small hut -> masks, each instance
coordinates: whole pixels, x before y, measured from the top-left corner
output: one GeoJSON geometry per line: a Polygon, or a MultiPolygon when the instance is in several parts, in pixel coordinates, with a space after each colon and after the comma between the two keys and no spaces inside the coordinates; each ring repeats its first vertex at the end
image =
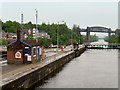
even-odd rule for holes
{"type": "Polygon", "coordinates": [[[30,63],[43,59],[44,50],[43,46],[39,46],[41,45],[35,41],[37,40],[20,40],[20,28],[18,28],[17,33],[17,40],[7,45],[7,62],[10,63],[25,63],[32,62],[30,63]]]}

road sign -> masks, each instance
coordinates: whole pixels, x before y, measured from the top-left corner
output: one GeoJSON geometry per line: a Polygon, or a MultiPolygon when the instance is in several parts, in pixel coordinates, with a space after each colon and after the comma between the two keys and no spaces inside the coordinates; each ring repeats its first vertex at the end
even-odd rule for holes
{"type": "Polygon", "coordinates": [[[15,58],[21,58],[21,53],[19,51],[15,53],[15,58]]]}

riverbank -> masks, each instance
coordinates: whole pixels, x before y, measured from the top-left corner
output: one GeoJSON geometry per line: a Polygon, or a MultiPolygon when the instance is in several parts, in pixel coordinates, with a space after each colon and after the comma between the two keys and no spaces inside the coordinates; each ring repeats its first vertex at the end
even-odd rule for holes
{"type": "Polygon", "coordinates": [[[73,51],[65,52],[63,51],[62,53],[62,51],[56,55],[49,57],[51,58],[45,58],[47,59],[42,62],[40,62],[33,64],[27,65],[25,66],[24,64],[24,68],[22,67],[21,67],[16,70],[15,70],[11,73],[4,73],[4,75],[2,75],[2,85],[1,85],[3,90],[6,89],[11,88],[13,90],[17,88],[21,89],[22,88],[28,88],[35,84],[37,82],[44,78],[54,71],[58,69],[60,67],[61,67],[68,62],[74,58],[76,58],[74,57],[83,53],[85,49],[85,47],[82,47],[77,50],[79,51],[73,51]]]}

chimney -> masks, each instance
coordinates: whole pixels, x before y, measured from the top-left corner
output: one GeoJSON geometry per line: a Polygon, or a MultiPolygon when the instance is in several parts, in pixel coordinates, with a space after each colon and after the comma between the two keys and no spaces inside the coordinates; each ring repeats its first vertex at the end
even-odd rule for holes
{"type": "Polygon", "coordinates": [[[18,27],[17,32],[17,41],[20,41],[20,27],[18,27]]]}

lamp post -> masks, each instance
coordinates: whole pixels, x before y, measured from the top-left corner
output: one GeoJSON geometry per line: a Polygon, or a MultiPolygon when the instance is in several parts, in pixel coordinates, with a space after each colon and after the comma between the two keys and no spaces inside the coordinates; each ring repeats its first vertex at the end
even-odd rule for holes
{"type": "Polygon", "coordinates": [[[72,51],[73,42],[73,38],[72,35],[73,37],[72,32],[72,28],[71,31],[71,49],[72,51]]]}
{"type": "Polygon", "coordinates": [[[36,14],[36,42],[38,42],[37,33],[38,33],[37,30],[37,22],[38,12],[35,8],[36,14]]]}
{"type": "MultiPolygon", "coordinates": [[[[57,51],[58,53],[59,43],[59,23],[58,21],[57,33],[57,51]]],[[[64,22],[63,20],[62,22],[64,22]]]]}
{"type": "Polygon", "coordinates": [[[23,12],[21,15],[21,34],[22,40],[24,38],[23,33],[23,12]]]}
{"type": "Polygon", "coordinates": [[[57,33],[57,52],[58,52],[59,40],[59,23],[58,21],[57,33]]]}

